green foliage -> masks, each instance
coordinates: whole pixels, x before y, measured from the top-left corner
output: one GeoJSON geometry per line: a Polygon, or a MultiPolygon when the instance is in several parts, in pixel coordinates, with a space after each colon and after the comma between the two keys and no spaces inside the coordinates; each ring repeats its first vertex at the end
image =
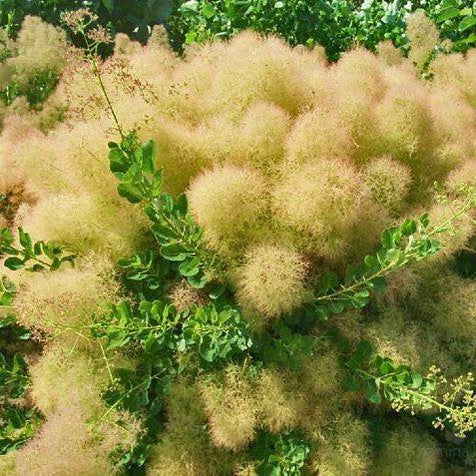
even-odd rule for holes
{"type": "Polygon", "coordinates": [[[35,409],[29,408],[24,408],[13,406],[6,406],[0,415],[0,455],[2,455],[15,450],[35,435],[41,424],[42,420],[40,415],[35,409]]]}
{"type": "Polygon", "coordinates": [[[429,228],[429,219],[427,214],[422,215],[418,221],[407,219],[399,226],[384,230],[381,236],[381,250],[375,255],[369,255],[365,257],[364,262],[359,267],[350,266],[346,269],[344,282],[340,284],[339,277],[334,273],[327,273],[321,281],[318,287],[318,292],[313,301],[313,305],[320,319],[325,320],[332,314],[338,314],[349,308],[363,308],[369,303],[371,292],[381,293],[387,289],[386,275],[406,265],[423,260],[439,251],[441,244],[433,237],[447,230],[449,225],[459,216],[467,211],[472,205],[471,201],[462,206],[458,212],[445,222],[433,228],[429,228]]]}
{"type": "Polygon", "coordinates": [[[163,429],[163,421],[164,400],[168,393],[172,379],[180,373],[189,373],[200,367],[205,371],[225,365],[236,360],[242,360],[245,354],[253,345],[246,322],[242,318],[237,310],[230,308],[218,309],[213,305],[199,307],[180,313],[172,306],[160,301],[142,301],[136,311],[129,303],[123,302],[116,306],[112,306],[111,313],[96,320],[91,329],[92,336],[104,343],[104,355],[120,349],[140,356],[140,363],[135,369],[115,368],[112,374],[113,380],[109,390],[102,396],[110,410],[117,408],[140,414],[148,430],[132,452],[124,452],[119,449],[114,457],[123,467],[140,467],[144,465],[149,455],[151,446],[156,440],[157,433],[163,429]]]}
{"type": "Polygon", "coordinates": [[[142,359],[158,369],[168,372],[183,371],[178,364],[181,354],[194,354],[198,359],[199,365],[218,364],[226,363],[251,348],[252,344],[247,325],[237,310],[230,308],[219,310],[213,305],[191,309],[180,313],[173,306],[160,301],[149,302],[145,301],[141,302],[136,313],[129,303],[125,301],[116,306],[112,306],[111,314],[99,318],[92,329],[94,337],[105,338],[106,350],[118,349],[130,345],[141,348],[142,359]]]}
{"type": "Polygon", "coordinates": [[[16,288],[13,282],[9,280],[6,276],[0,276],[0,306],[4,307],[8,307],[12,305],[14,296],[16,292],[16,288]]]}
{"type": "Polygon", "coordinates": [[[26,98],[31,107],[42,104],[50,95],[54,90],[58,82],[59,78],[58,72],[49,70],[37,74],[30,78],[27,83],[23,84],[16,82],[12,82],[5,86],[0,92],[0,100],[7,106],[11,104],[17,98],[22,96],[26,98]]]}
{"type": "MultiPolygon", "coordinates": [[[[266,33],[278,34],[294,45],[298,44],[313,45],[317,43],[323,45],[331,59],[336,60],[340,53],[348,49],[357,42],[373,50],[378,42],[389,39],[404,50],[408,50],[405,19],[407,14],[422,8],[430,18],[438,23],[443,39],[447,38],[453,41],[455,50],[464,51],[476,42],[476,22],[473,2],[469,0],[417,0],[409,2],[402,0],[390,2],[341,0],[309,2],[304,0],[285,0],[281,1],[261,0],[177,0],[150,0],[138,2],[133,0],[34,0],[28,1],[6,0],[0,4],[0,23],[12,37],[18,31],[25,15],[36,15],[55,25],[62,25],[62,13],[84,7],[88,8],[98,16],[98,24],[107,28],[111,33],[124,32],[133,38],[145,42],[149,36],[152,26],[166,22],[174,47],[180,49],[184,43],[202,42],[212,38],[228,38],[240,31],[247,28],[266,33]]],[[[82,47],[82,39],[73,36],[75,42],[82,47]]]]}
{"type": "Polygon", "coordinates": [[[389,358],[374,354],[369,343],[363,340],[357,347],[348,360],[347,365],[351,372],[351,377],[348,382],[349,389],[355,391],[363,390],[368,401],[374,404],[380,404],[385,398],[396,411],[408,410],[413,414],[419,410],[436,411],[439,415],[434,422],[435,428],[443,428],[446,423],[451,429],[455,430],[458,436],[463,437],[476,427],[476,397],[473,390],[473,384],[474,380],[471,373],[464,377],[459,377],[449,382],[439,374],[439,370],[432,366],[427,377],[422,375],[407,365],[397,365],[389,358]]]}
{"type": "Polygon", "coordinates": [[[122,271],[122,278],[127,289],[135,300],[139,302],[144,300],[151,301],[161,298],[164,292],[170,284],[168,278],[170,278],[170,262],[164,259],[157,250],[153,249],[141,253],[137,253],[130,257],[121,259],[117,262],[122,271]]]}
{"type": "MultiPolygon", "coordinates": [[[[25,404],[17,403],[18,399],[25,398],[30,382],[26,363],[22,355],[18,352],[11,356],[0,352],[0,455],[5,454],[18,448],[35,434],[42,422],[41,416],[37,410],[25,404]]],[[[64,254],[60,247],[41,241],[34,243],[29,234],[19,227],[19,246],[15,246],[15,237],[11,230],[3,227],[0,231],[0,256],[7,257],[2,265],[14,271],[23,269],[30,272],[55,271],[63,264],[68,262],[74,265],[74,255],[64,254]]],[[[18,324],[16,318],[9,310],[13,303],[17,290],[15,285],[5,276],[0,276],[0,310],[7,309],[0,316],[0,332],[5,333],[8,341],[11,345],[16,341],[26,341],[30,339],[31,332],[18,324]]]]}
{"type": "Polygon", "coordinates": [[[128,34],[133,38],[145,42],[149,36],[153,25],[163,23],[173,11],[173,0],[149,0],[143,1],[125,0],[101,0],[98,7],[95,8],[99,15],[101,24],[108,25],[115,32],[124,32],[128,34]]]}
{"type": "Polygon", "coordinates": [[[137,138],[137,134],[133,130],[118,144],[113,142],[109,143],[109,149],[110,171],[121,181],[117,187],[118,193],[127,200],[132,203],[139,203],[145,200],[149,202],[161,196],[162,176],[162,172],[156,168],[156,146],[154,142],[150,141],[140,144],[137,138]]]}
{"type": "Polygon", "coordinates": [[[260,347],[258,353],[258,358],[266,364],[274,363],[283,366],[287,366],[294,370],[298,370],[301,366],[302,361],[313,354],[314,339],[308,335],[297,332],[292,332],[291,328],[283,323],[279,323],[272,330],[266,331],[260,336],[260,347]]]}
{"type": "Polygon", "coordinates": [[[73,9],[80,8],[84,2],[80,0],[5,0],[0,3],[0,22],[2,27],[6,28],[7,32],[12,36],[17,33],[25,16],[28,15],[40,16],[46,21],[52,23],[59,24],[61,11],[67,9],[73,9]]]}
{"type": "Polygon", "coordinates": [[[455,255],[455,261],[454,266],[456,271],[462,276],[466,278],[476,279],[476,251],[470,250],[463,250],[455,255]]]}
{"type": "Polygon", "coordinates": [[[33,243],[31,236],[21,228],[18,229],[19,237],[19,247],[14,245],[15,237],[11,230],[7,228],[0,229],[0,255],[4,255],[8,256],[4,262],[4,266],[12,270],[26,269],[28,271],[37,272],[47,270],[53,271],[58,269],[62,264],[67,263],[74,265],[75,255],[65,254],[59,246],[41,241],[33,243]]]}
{"type": "Polygon", "coordinates": [[[113,381],[109,389],[103,393],[102,397],[108,408],[107,412],[98,419],[95,424],[100,424],[110,411],[115,409],[124,410],[135,414],[142,419],[146,431],[140,438],[132,449],[126,451],[120,446],[115,449],[110,456],[116,462],[117,466],[124,469],[127,474],[133,474],[145,465],[150,455],[151,449],[157,440],[157,436],[164,428],[164,401],[169,391],[170,385],[170,376],[154,370],[152,365],[142,364],[135,369],[115,368],[112,374],[113,381]]]}
{"type": "Polygon", "coordinates": [[[444,37],[447,37],[454,42],[454,49],[457,51],[465,51],[476,43],[476,3],[463,0],[444,0],[439,6],[437,12],[436,21],[444,37]]]}
{"type": "Polygon", "coordinates": [[[17,291],[15,285],[5,276],[0,276],[0,312],[0,332],[8,332],[8,340],[15,340],[26,341],[30,339],[31,335],[31,331],[18,324],[16,316],[10,312],[10,307],[12,306],[14,297],[17,291]],[[6,309],[6,313],[2,311],[6,309]]]}
{"type": "Polygon", "coordinates": [[[201,42],[213,38],[228,38],[247,27],[264,33],[277,34],[283,37],[292,45],[301,44],[310,45],[319,44],[324,46],[330,59],[335,61],[341,53],[357,43],[373,50],[380,41],[391,40],[406,52],[409,46],[405,33],[406,29],[405,17],[409,13],[422,8],[432,20],[439,19],[442,38],[448,38],[456,42],[456,50],[466,50],[474,40],[472,35],[467,35],[472,27],[472,2],[468,0],[427,0],[382,2],[374,0],[359,1],[347,0],[321,1],[310,2],[305,0],[264,1],[258,0],[204,0],[180,1],[178,9],[169,21],[172,39],[175,46],[179,46],[183,43],[201,42]],[[452,12],[459,18],[448,16],[450,7],[454,4],[452,12]]]}
{"type": "Polygon", "coordinates": [[[11,358],[0,353],[0,456],[16,449],[34,435],[41,422],[41,418],[37,411],[14,403],[13,401],[24,396],[29,386],[29,379],[26,364],[22,356],[17,353],[11,358]]]}
{"type": "Polygon", "coordinates": [[[134,0],[5,0],[0,3],[0,25],[6,28],[10,35],[14,35],[20,28],[23,18],[27,15],[39,16],[44,20],[55,25],[62,25],[62,13],[68,11],[86,7],[98,15],[99,24],[110,29],[113,33],[124,32],[135,38],[143,41],[148,38],[153,25],[163,22],[170,14],[172,10],[172,0],[147,0],[138,2],[134,0]]]}
{"type": "Polygon", "coordinates": [[[189,213],[187,199],[184,193],[175,199],[169,194],[162,192],[162,171],[156,167],[156,144],[152,141],[140,144],[134,131],[124,136],[120,144],[114,143],[109,144],[110,151],[109,155],[111,172],[121,181],[117,187],[118,193],[132,203],[138,203],[145,202],[145,212],[151,222],[151,231],[160,246],[160,253],[163,258],[171,263],[181,276],[185,278],[192,287],[200,289],[210,281],[204,270],[211,271],[218,268],[217,257],[206,250],[203,244],[203,231],[194,221],[189,213]]]}
{"type": "MultiPolygon", "coordinates": [[[[62,264],[67,263],[74,265],[75,256],[66,254],[58,247],[52,244],[41,241],[33,243],[30,235],[21,228],[19,228],[19,248],[14,245],[15,239],[14,235],[10,229],[5,228],[0,230],[0,256],[7,256],[3,264],[7,268],[14,271],[24,269],[30,272],[39,272],[47,270],[52,271],[59,269],[62,264]]],[[[5,309],[7,311],[0,316],[0,330],[7,328],[14,338],[22,340],[28,340],[32,333],[27,329],[17,324],[15,316],[8,310],[13,304],[14,298],[17,292],[16,286],[8,277],[0,275],[0,310],[5,309]]]]}
{"type": "MultiPolygon", "coordinates": [[[[160,432],[164,430],[163,447],[178,440],[187,453],[201,452],[200,431],[216,445],[244,451],[235,458],[254,456],[257,474],[300,475],[312,448],[296,430],[273,434],[263,432],[252,442],[261,427],[280,432],[282,428],[307,427],[321,422],[303,422],[294,408],[287,413],[288,383],[280,381],[279,366],[298,371],[302,368],[303,388],[310,387],[320,397],[322,369],[335,364],[334,355],[325,355],[321,366],[317,357],[315,367],[304,361],[313,355],[318,343],[311,333],[315,327],[315,315],[324,321],[332,314],[351,308],[362,308],[368,304],[372,292],[383,292],[387,289],[386,274],[426,258],[440,250],[440,243],[434,238],[474,204],[467,204],[443,224],[430,229],[426,213],[417,221],[408,219],[383,233],[381,250],[374,255],[367,256],[360,267],[349,267],[342,282],[337,275],[329,273],[322,280],[310,305],[270,323],[261,334],[252,336],[248,324],[231,300],[225,305],[218,297],[226,290],[218,258],[205,247],[203,230],[192,220],[185,195],[176,197],[164,192],[162,170],[157,167],[156,147],[153,141],[141,143],[136,133],[125,134],[119,122],[101,76],[101,70],[94,58],[98,43],[92,43],[91,63],[121,138],[120,143],[109,143],[110,169],[118,181],[117,192],[132,204],[142,206],[151,223],[150,231],[155,241],[147,249],[119,261],[128,300],[112,305],[109,313],[94,316],[93,323],[66,327],[83,338],[81,331],[88,329],[101,352],[110,381],[109,387],[102,395],[107,407],[105,413],[89,423],[98,426],[115,410],[133,413],[146,429],[134,448],[126,451],[119,445],[112,456],[118,465],[129,471],[145,465],[160,432]],[[201,399],[199,425],[193,429],[193,443],[188,439],[187,407],[179,417],[171,411],[169,388],[178,375],[193,386],[208,378],[225,377],[221,385],[194,389],[193,400],[201,399]],[[168,302],[168,291],[185,278],[192,287],[200,289],[221,280],[221,286],[206,292],[212,301],[203,306],[192,305],[180,311],[168,302]],[[273,388],[274,383],[282,395],[276,421],[262,425],[266,405],[259,407],[259,387],[273,388]],[[227,409],[234,412],[238,424],[241,417],[249,437],[238,442],[228,441],[227,409]],[[271,369],[269,385],[259,381],[258,373],[268,365],[271,369]],[[317,378],[312,381],[314,368],[317,378]]],[[[434,373],[424,377],[408,366],[396,365],[391,359],[375,356],[368,344],[362,343],[345,364],[351,375],[350,386],[353,390],[363,390],[370,403],[378,404],[386,400],[397,410],[437,410],[441,415],[435,426],[446,424],[464,434],[474,427],[474,396],[471,390],[472,377],[454,381],[449,393],[441,395],[439,390],[444,381],[434,373]]],[[[14,247],[13,234],[8,230],[2,233],[2,253],[9,255],[9,268],[36,271],[56,269],[69,258],[54,254],[47,243],[39,245],[37,253],[30,237],[20,229],[20,249],[14,247]],[[40,263],[40,268],[28,267],[30,260],[40,263]],[[52,262],[43,263],[44,255],[52,262]]],[[[313,402],[297,388],[299,407],[297,411],[310,419],[317,413],[324,415],[327,409],[325,400],[317,402],[319,411],[312,407],[313,402]]],[[[6,303],[10,303],[15,290],[6,283],[2,288],[6,303]]],[[[341,397],[322,394],[331,401],[329,408],[341,397]]],[[[276,10],[284,9],[286,2],[273,2],[276,10]]],[[[307,272],[308,261],[297,264],[307,272]]],[[[314,433],[321,435],[322,427],[314,433]]]]}
{"type": "Polygon", "coordinates": [[[24,395],[29,385],[29,380],[26,368],[26,364],[23,358],[20,354],[16,354],[10,359],[0,354],[0,384],[2,387],[2,398],[18,398],[24,395]]]}
{"type": "Polygon", "coordinates": [[[278,476],[295,476],[299,475],[311,450],[310,446],[297,431],[287,431],[279,434],[261,433],[252,449],[252,454],[258,461],[256,468],[257,474],[261,476],[269,475],[278,476]]]}
{"type": "MultiPolygon", "coordinates": [[[[435,254],[441,248],[434,236],[445,231],[452,221],[472,207],[472,203],[464,204],[459,211],[443,224],[430,229],[427,213],[417,221],[408,219],[399,226],[384,231],[381,238],[382,249],[375,255],[368,255],[360,267],[349,267],[341,285],[336,274],[329,273],[324,277],[311,304],[287,318],[265,331],[253,342],[245,322],[237,311],[229,307],[219,310],[214,304],[204,307],[195,307],[179,313],[162,299],[152,301],[142,300],[147,296],[159,296],[177,276],[186,277],[191,286],[201,288],[206,284],[206,275],[217,265],[204,248],[202,231],[189,215],[186,197],[182,195],[176,199],[162,191],[162,171],[156,167],[156,147],[152,141],[140,144],[134,132],[124,135],[117,122],[122,138],[121,144],[110,143],[110,168],[118,180],[118,193],[133,204],[142,204],[151,222],[151,231],[160,246],[159,250],[136,255],[119,263],[125,272],[125,281],[135,300],[140,303],[137,308],[125,302],[113,307],[109,315],[100,317],[92,328],[93,336],[105,343],[105,352],[123,350],[141,356],[141,365],[134,370],[118,369],[114,371],[114,384],[104,397],[111,409],[117,406],[132,411],[140,411],[150,419],[153,414],[160,420],[164,396],[171,381],[178,373],[206,370],[252,356],[255,366],[275,364],[298,370],[303,360],[313,355],[314,339],[305,333],[293,332],[293,320],[299,320],[298,314],[308,316],[311,310],[323,321],[332,313],[339,313],[348,308],[362,308],[369,303],[371,292],[384,292],[387,287],[385,276],[392,271],[435,254]],[[198,283],[193,280],[197,276],[202,277],[198,283]]],[[[259,474],[299,474],[310,449],[296,437],[287,434],[269,437],[256,445],[264,455],[258,466],[259,474]]],[[[129,463],[144,464],[149,450],[148,444],[139,444],[136,455],[121,455],[129,463]]],[[[368,398],[374,403],[379,403],[382,397],[375,381],[370,379],[365,384],[368,398]]],[[[355,370],[355,355],[349,364],[354,370],[354,386],[360,386],[361,369],[355,370]]],[[[307,318],[299,325],[308,331],[307,318]]],[[[148,435],[156,435],[160,429],[156,426],[148,435]]],[[[384,396],[389,399],[390,394],[388,388],[384,396]]],[[[410,376],[416,379],[416,373],[411,371],[410,376]]],[[[423,386],[417,390],[426,391],[423,386]]]]}

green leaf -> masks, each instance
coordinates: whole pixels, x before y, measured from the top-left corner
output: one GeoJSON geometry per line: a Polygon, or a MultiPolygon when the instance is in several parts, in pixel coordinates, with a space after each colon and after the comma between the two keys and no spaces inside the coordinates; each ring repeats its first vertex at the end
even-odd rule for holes
{"type": "Polygon", "coordinates": [[[387,250],[386,255],[385,257],[388,263],[391,264],[396,265],[402,259],[403,253],[401,250],[397,249],[391,249],[387,250]]]}
{"type": "Polygon", "coordinates": [[[384,376],[393,371],[394,369],[394,365],[393,367],[392,363],[387,360],[385,360],[380,364],[379,368],[379,372],[384,376]]]}
{"type": "Polygon", "coordinates": [[[23,372],[26,367],[26,363],[21,354],[17,353],[15,354],[14,354],[12,370],[13,374],[17,374],[21,372],[23,372]]]}
{"type": "Polygon", "coordinates": [[[366,387],[365,391],[365,395],[368,400],[372,403],[377,404],[381,403],[382,399],[379,392],[376,384],[374,380],[367,380],[365,386],[366,387]]]}
{"type": "Polygon", "coordinates": [[[109,153],[110,169],[113,174],[117,176],[117,174],[122,174],[126,173],[129,169],[131,164],[127,157],[121,149],[117,148],[112,148],[109,153]]]}
{"type": "Polygon", "coordinates": [[[421,225],[425,228],[429,226],[429,222],[430,222],[429,218],[429,214],[427,212],[420,217],[420,221],[421,225]]]}
{"type": "Polygon", "coordinates": [[[382,232],[381,239],[381,243],[384,249],[389,250],[389,249],[393,249],[395,247],[395,243],[394,236],[391,230],[387,229],[382,232]]]}
{"type": "Polygon", "coordinates": [[[214,357],[216,353],[214,349],[205,349],[201,354],[204,360],[208,362],[213,362],[214,358],[214,357]]]}
{"type": "Polygon", "coordinates": [[[164,193],[160,196],[160,201],[165,212],[167,213],[171,213],[174,209],[174,201],[172,196],[168,194],[164,193]]]}
{"type": "Polygon", "coordinates": [[[206,277],[203,273],[199,273],[198,275],[192,276],[188,278],[188,282],[190,286],[196,289],[200,289],[204,288],[208,281],[206,277]]]}
{"type": "Polygon", "coordinates": [[[471,15],[466,17],[460,22],[459,27],[459,31],[461,32],[465,31],[470,28],[476,25],[476,16],[471,15]]]}
{"type": "Polygon", "coordinates": [[[358,271],[357,267],[353,265],[349,265],[346,270],[345,273],[344,279],[344,283],[346,286],[350,285],[354,283],[354,281],[358,279],[358,271]]]}
{"type": "Polygon", "coordinates": [[[141,202],[144,197],[142,192],[140,188],[135,185],[131,183],[120,183],[117,187],[118,192],[120,196],[127,199],[131,203],[136,204],[141,202]]]}
{"type": "Polygon", "coordinates": [[[364,261],[365,265],[370,269],[372,269],[378,266],[378,261],[375,256],[371,255],[367,255],[366,257],[365,255],[364,261]]]}
{"type": "Polygon", "coordinates": [[[121,332],[117,331],[113,334],[108,334],[109,341],[107,346],[107,350],[112,350],[121,348],[125,346],[130,340],[130,336],[128,336],[125,332],[121,332]]]}
{"type": "MultiPolygon", "coordinates": [[[[12,306],[14,294],[13,293],[5,292],[1,294],[0,295],[0,306],[2,306],[7,307],[12,306]]],[[[0,326],[1,328],[1,323],[0,326]]]]}
{"type": "Polygon", "coordinates": [[[24,268],[25,265],[24,260],[21,259],[16,257],[10,257],[5,260],[4,265],[6,267],[12,270],[18,270],[24,268]]]}
{"type": "Polygon", "coordinates": [[[193,259],[182,262],[179,266],[179,270],[180,274],[186,277],[191,277],[197,275],[200,271],[200,267],[201,263],[200,259],[195,257],[193,259]]]}
{"type": "Polygon", "coordinates": [[[2,228],[0,232],[0,248],[5,245],[10,246],[14,241],[14,236],[12,231],[8,228],[2,228]]]}
{"type": "Polygon", "coordinates": [[[203,3],[202,12],[205,18],[209,19],[213,17],[216,13],[214,8],[213,5],[207,2],[203,3]]]}
{"type": "Polygon", "coordinates": [[[327,272],[323,277],[319,283],[318,288],[318,289],[321,294],[325,294],[331,290],[335,289],[338,287],[339,283],[339,279],[336,273],[332,272],[327,272]]]}
{"type": "Polygon", "coordinates": [[[185,42],[186,44],[190,44],[194,43],[197,37],[197,32],[195,31],[190,31],[192,32],[187,32],[185,36],[185,42]]]}
{"type": "Polygon", "coordinates": [[[379,404],[382,402],[382,398],[379,392],[374,392],[376,393],[367,394],[367,397],[370,402],[374,404],[379,404]]]}
{"type": "MultiPolygon", "coordinates": [[[[168,241],[172,239],[177,239],[178,237],[177,233],[171,228],[158,223],[151,225],[151,229],[154,234],[154,236],[159,237],[163,239],[168,241]]],[[[163,241],[160,242],[163,243],[163,241]]]]}
{"type": "Polygon", "coordinates": [[[176,208],[180,213],[183,217],[184,216],[188,213],[188,202],[187,197],[185,194],[181,194],[177,199],[176,204],[176,208]]]}
{"type": "Polygon", "coordinates": [[[21,245],[25,248],[30,249],[32,246],[32,242],[31,238],[29,234],[24,232],[25,231],[21,228],[18,229],[19,235],[19,240],[21,245]]]}
{"type": "Polygon", "coordinates": [[[409,236],[413,234],[417,231],[417,225],[415,221],[414,220],[406,219],[400,227],[402,232],[405,236],[409,236]]]}
{"type": "Polygon", "coordinates": [[[349,360],[349,366],[355,369],[368,362],[372,354],[372,349],[371,344],[367,341],[361,341],[356,348],[352,354],[349,360]]]}
{"type": "Polygon", "coordinates": [[[374,291],[378,293],[382,293],[386,292],[388,288],[388,284],[387,280],[383,277],[376,277],[371,281],[374,291]]]}
{"type": "Polygon", "coordinates": [[[412,371],[411,373],[412,383],[412,388],[415,389],[419,388],[422,384],[423,383],[423,379],[421,375],[417,372],[416,371],[412,371]]]}
{"type": "Polygon", "coordinates": [[[452,6],[457,7],[458,7],[458,0],[444,0],[441,6],[442,9],[448,8],[452,6]]]}
{"type": "Polygon", "coordinates": [[[438,15],[437,20],[439,22],[443,22],[453,18],[457,17],[461,14],[460,13],[459,9],[453,6],[450,6],[441,11],[442,12],[438,15]]]}
{"type": "Polygon", "coordinates": [[[157,150],[156,141],[150,140],[146,142],[141,146],[143,161],[143,171],[153,174],[156,169],[156,162],[157,150]]]}
{"type": "Polygon", "coordinates": [[[182,245],[178,243],[172,243],[161,247],[161,255],[166,259],[170,261],[184,261],[188,257],[188,253],[182,245]]]}
{"type": "Polygon", "coordinates": [[[460,16],[463,16],[472,15],[473,9],[471,7],[467,7],[460,10],[460,16]]]}
{"type": "Polygon", "coordinates": [[[331,301],[328,305],[329,308],[331,312],[335,314],[339,314],[343,312],[345,310],[345,306],[343,302],[339,301],[331,301]]]}
{"type": "Polygon", "coordinates": [[[130,304],[126,301],[121,301],[115,308],[116,311],[119,318],[124,320],[127,321],[131,319],[132,317],[132,310],[130,304]]]}
{"type": "Polygon", "coordinates": [[[476,42],[476,33],[473,33],[466,38],[460,40],[454,43],[455,45],[460,44],[471,44],[476,42]]]}

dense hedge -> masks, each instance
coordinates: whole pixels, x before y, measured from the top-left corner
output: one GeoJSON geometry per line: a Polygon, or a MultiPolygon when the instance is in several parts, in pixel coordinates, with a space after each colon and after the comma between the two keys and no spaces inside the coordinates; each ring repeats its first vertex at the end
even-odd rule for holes
{"type": "Polygon", "coordinates": [[[406,34],[406,17],[409,13],[421,8],[439,27],[442,39],[448,39],[454,42],[455,51],[464,51],[476,42],[476,7],[472,0],[397,0],[390,2],[371,0],[211,0],[152,0],[141,2],[130,0],[34,0],[30,1],[6,0],[0,6],[0,24],[6,27],[12,35],[18,30],[25,15],[36,15],[53,24],[61,25],[61,12],[86,6],[99,15],[100,23],[114,32],[125,32],[135,39],[146,41],[153,25],[166,22],[174,49],[180,50],[184,44],[216,38],[229,38],[241,30],[249,28],[260,32],[280,35],[291,44],[320,45],[324,46],[329,57],[333,60],[357,43],[373,50],[380,41],[390,39],[407,53],[409,44],[406,34]]]}
{"type": "Polygon", "coordinates": [[[88,8],[99,16],[99,22],[110,29],[112,33],[123,32],[143,41],[147,39],[150,33],[150,27],[164,21],[172,11],[172,0],[149,0],[145,1],[127,0],[5,0],[0,3],[0,25],[7,28],[11,35],[15,35],[19,30],[25,16],[32,15],[40,17],[45,21],[54,25],[63,25],[62,16],[64,12],[81,8],[88,8]]]}
{"type": "Polygon", "coordinates": [[[441,1],[436,0],[407,2],[401,0],[394,2],[339,0],[328,1],[288,0],[281,1],[269,0],[262,1],[258,0],[234,1],[219,0],[203,1],[191,0],[182,2],[177,11],[169,21],[171,26],[170,31],[175,45],[214,38],[228,38],[240,31],[247,28],[262,32],[280,35],[293,45],[300,44],[310,45],[317,44],[324,46],[329,57],[334,60],[344,51],[358,43],[373,50],[377,43],[386,39],[392,39],[397,46],[408,50],[408,40],[405,35],[405,16],[410,12],[422,7],[434,18],[441,1]]]}

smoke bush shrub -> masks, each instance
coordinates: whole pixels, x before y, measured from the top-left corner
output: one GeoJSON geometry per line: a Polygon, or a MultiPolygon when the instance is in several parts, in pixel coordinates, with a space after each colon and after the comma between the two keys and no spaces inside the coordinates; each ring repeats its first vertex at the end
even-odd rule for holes
{"type": "MultiPolygon", "coordinates": [[[[399,469],[401,457],[417,454],[413,469],[419,474],[452,464],[432,450],[443,443],[440,434],[429,435],[436,407],[427,404],[415,431],[398,428],[402,419],[381,396],[391,387],[404,403],[408,394],[428,391],[436,399],[445,388],[444,380],[420,388],[429,365],[436,364],[455,377],[471,370],[475,313],[471,301],[473,282],[452,272],[454,254],[464,249],[474,235],[474,190],[476,54],[439,56],[428,69],[430,80],[420,79],[421,63],[389,55],[388,46],[378,55],[356,48],[334,65],[327,64],[320,49],[293,48],[277,38],[243,32],[228,43],[217,42],[191,48],[180,59],[160,40],[143,47],[121,37],[117,54],[102,62],[95,57],[73,59],[51,99],[65,107],[65,120],[45,134],[35,126],[37,115],[9,118],[0,139],[0,192],[13,206],[0,209],[7,226],[24,227],[37,240],[50,241],[76,256],[75,267],[34,273],[9,269],[2,256],[2,271],[17,287],[7,307],[32,332],[41,349],[29,363],[31,379],[28,401],[42,412],[45,421],[37,435],[13,454],[0,456],[0,468],[27,474],[111,474],[144,469],[150,474],[258,474],[262,471],[361,474],[399,469]],[[372,403],[392,424],[385,433],[386,448],[377,448],[383,437],[374,435],[372,403]],[[390,357],[374,356],[370,344],[360,344],[363,355],[351,351],[364,338],[390,357]],[[388,377],[391,362],[403,379],[379,381],[388,377]],[[355,373],[362,377],[363,393],[356,393],[355,373]],[[104,90],[97,88],[98,73],[104,90]]],[[[474,427],[474,395],[466,388],[470,375],[464,381],[462,408],[463,428],[449,426],[450,433],[474,427]]]]}
{"type": "MultiPolygon", "coordinates": [[[[27,16],[23,22],[21,31],[15,41],[8,39],[5,30],[0,30],[0,49],[0,119],[7,115],[21,113],[28,114],[30,107],[40,108],[54,89],[61,73],[66,64],[66,56],[68,49],[66,42],[66,35],[64,31],[42,21],[36,17],[27,16]]],[[[45,104],[43,113],[36,118],[37,125],[46,125],[50,122],[60,118],[62,113],[62,108],[52,102],[45,104]]]]}

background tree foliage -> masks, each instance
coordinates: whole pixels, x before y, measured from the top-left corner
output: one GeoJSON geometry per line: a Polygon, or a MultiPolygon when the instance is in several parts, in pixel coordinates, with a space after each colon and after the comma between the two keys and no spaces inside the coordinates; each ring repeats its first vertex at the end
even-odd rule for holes
{"type": "Polygon", "coordinates": [[[471,0],[396,0],[390,1],[368,0],[134,0],[3,0],[0,4],[0,23],[11,35],[15,35],[20,28],[23,18],[27,15],[35,15],[54,25],[61,25],[61,14],[66,11],[86,7],[98,15],[100,24],[108,28],[112,33],[123,32],[142,42],[146,41],[153,25],[166,23],[171,42],[176,50],[181,50],[184,45],[216,38],[229,38],[240,31],[249,28],[263,33],[281,35],[291,44],[323,45],[330,59],[334,59],[357,43],[373,50],[381,40],[392,40],[396,46],[408,51],[409,43],[406,33],[406,15],[422,8],[430,18],[438,24],[442,39],[452,40],[454,51],[465,51],[476,43],[476,3],[471,0]]]}

